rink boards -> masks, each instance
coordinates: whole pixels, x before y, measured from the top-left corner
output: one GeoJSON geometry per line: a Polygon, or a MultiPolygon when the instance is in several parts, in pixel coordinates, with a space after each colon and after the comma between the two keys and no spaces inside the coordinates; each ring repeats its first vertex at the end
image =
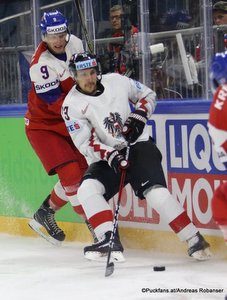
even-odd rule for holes
{"type": "MultiPolygon", "coordinates": [[[[205,100],[197,101],[160,101],[157,106],[156,112],[148,123],[151,135],[155,140],[163,155],[163,166],[169,188],[175,198],[184,206],[193,222],[211,241],[215,241],[215,248],[223,245],[221,235],[212,218],[211,207],[211,198],[216,187],[227,178],[224,166],[220,163],[211,143],[207,129],[207,121],[210,102],[205,100]]],[[[0,131],[3,138],[1,151],[0,188],[0,216],[0,231],[27,235],[31,234],[27,226],[27,218],[31,217],[44,198],[49,193],[57,177],[47,177],[38,160],[32,151],[24,134],[23,116],[26,106],[21,106],[4,106],[0,113],[0,131]]],[[[152,248],[164,249],[163,241],[176,248],[177,239],[170,231],[168,226],[156,211],[147,207],[145,200],[139,200],[134,194],[129,184],[124,190],[119,220],[123,238],[129,247],[152,248]]],[[[82,241],[89,239],[89,235],[81,220],[72,211],[69,205],[58,214],[58,219],[66,231],[68,239],[76,239],[82,241]]],[[[117,200],[117,194],[111,203],[112,207],[117,200]]]]}

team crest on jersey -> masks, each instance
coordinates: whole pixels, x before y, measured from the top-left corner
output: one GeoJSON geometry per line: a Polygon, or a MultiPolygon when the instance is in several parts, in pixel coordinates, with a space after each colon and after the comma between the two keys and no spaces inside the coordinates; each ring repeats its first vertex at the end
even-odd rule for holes
{"type": "Polygon", "coordinates": [[[121,134],[123,126],[122,119],[119,113],[115,112],[115,113],[110,112],[109,117],[106,117],[103,122],[105,129],[107,129],[109,134],[110,134],[114,137],[119,137],[123,135],[121,134]]]}

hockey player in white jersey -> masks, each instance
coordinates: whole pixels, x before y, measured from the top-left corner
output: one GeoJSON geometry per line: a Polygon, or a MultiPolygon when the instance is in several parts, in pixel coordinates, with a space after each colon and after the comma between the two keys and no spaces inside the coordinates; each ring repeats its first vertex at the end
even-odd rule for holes
{"type": "MultiPolygon", "coordinates": [[[[210,71],[211,85],[213,93],[213,100],[211,104],[209,115],[208,126],[209,132],[213,142],[215,149],[217,152],[221,162],[225,165],[227,171],[227,51],[221,53],[216,53],[212,61],[210,71]]],[[[216,222],[223,233],[224,239],[227,246],[227,182],[223,182],[215,191],[212,200],[212,209],[213,217],[216,222]]]]}
{"type": "MultiPolygon", "coordinates": [[[[118,192],[122,168],[127,170],[125,184],[130,183],[136,195],[141,199],[146,199],[148,205],[158,211],[169,225],[182,241],[188,241],[188,255],[199,260],[204,260],[210,257],[209,245],[198,231],[179,202],[173,198],[167,188],[165,179],[161,164],[162,155],[149,135],[149,130],[146,124],[155,109],[156,101],[156,93],[142,84],[127,77],[115,73],[102,75],[95,55],[84,53],[72,56],[69,67],[77,83],[65,98],[62,108],[62,115],[72,139],[75,145],[87,160],[89,167],[83,178],[81,185],[78,191],[78,198],[92,227],[100,241],[84,248],[85,258],[95,259],[98,252],[107,255],[112,228],[113,216],[108,200],[118,192]],[[130,142],[130,150],[128,162],[125,160],[126,146],[130,142]],[[133,105],[135,111],[131,112],[130,103],[133,105]]],[[[124,251],[119,241],[114,241],[113,252],[118,253],[124,251]]]]}

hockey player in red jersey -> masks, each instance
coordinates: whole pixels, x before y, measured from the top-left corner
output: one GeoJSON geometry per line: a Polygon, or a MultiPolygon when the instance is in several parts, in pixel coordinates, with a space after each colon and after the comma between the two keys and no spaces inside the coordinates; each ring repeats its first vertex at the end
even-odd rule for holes
{"type": "MultiPolygon", "coordinates": [[[[141,199],[145,198],[149,206],[157,210],[181,241],[187,241],[189,256],[199,260],[204,260],[210,257],[209,245],[188,217],[186,212],[177,200],[173,198],[167,188],[164,174],[161,164],[162,155],[150,136],[147,121],[155,110],[156,102],[156,93],[139,82],[122,75],[114,73],[101,76],[99,65],[94,55],[83,53],[74,55],[70,62],[70,69],[77,82],[77,86],[73,87],[64,100],[62,114],[71,137],[75,145],[87,159],[89,167],[78,190],[78,198],[90,223],[94,229],[99,242],[84,248],[85,258],[96,259],[97,253],[107,254],[111,235],[113,217],[111,209],[107,201],[118,192],[122,169],[126,169],[126,179],[125,184],[130,183],[136,195],[141,199]],[[125,161],[126,143],[130,142],[129,160],[125,161]],[[131,113],[129,101],[134,107],[135,111],[131,113]]],[[[111,253],[118,254],[124,252],[120,241],[115,240],[111,253]]]]}
{"type": "MultiPolygon", "coordinates": [[[[210,74],[212,90],[214,95],[212,103],[210,108],[209,117],[208,123],[209,133],[213,141],[214,147],[217,152],[221,162],[225,165],[227,171],[227,51],[224,52],[215,54],[211,66],[210,74]]],[[[213,217],[216,222],[223,233],[225,241],[227,245],[227,181],[218,187],[214,193],[212,201],[212,207],[213,217]]]]}
{"type": "Polygon", "coordinates": [[[30,67],[30,76],[32,84],[28,99],[28,109],[25,116],[26,134],[31,145],[41,161],[48,175],[52,175],[57,174],[59,178],[51,193],[45,200],[41,206],[34,215],[34,219],[29,224],[32,228],[45,238],[52,242],[63,241],[65,238],[65,234],[58,226],[54,217],[55,212],[70,201],[76,213],[84,217],[83,209],[79,204],[76,196],[79,183],[83,174],[87,167],[86,160],[74,146],[68,133],[61,115],[61,107],[65,97],[75,82],[70,75],[68,69],[69,60],[73,53],[77,53],[83,51],[83,45],[81,40],[69,32],[67,20],[58,10],[51,12],[44,12],[40,25],[42,37],[41,42],[33,55],[30,67]],[[42,225],[49,235],[43,235],[40,229],[42,225]]]}

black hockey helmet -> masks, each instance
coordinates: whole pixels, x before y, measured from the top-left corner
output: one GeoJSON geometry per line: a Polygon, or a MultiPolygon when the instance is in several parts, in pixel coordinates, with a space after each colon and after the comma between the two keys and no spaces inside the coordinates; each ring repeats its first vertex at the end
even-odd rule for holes
{"type": "Polygon", "coordinates": [[[73,54],[69,62],[69,70],[72,76],[75,77],[76,77],[76,73],[77,71],[91,68],[95,68],[97,73],[98,80],[101,80],[101,67],[100,63],[97,58],[96,55],[88,53],[89,52],[85,52],[83,53],[73,54]]]}

